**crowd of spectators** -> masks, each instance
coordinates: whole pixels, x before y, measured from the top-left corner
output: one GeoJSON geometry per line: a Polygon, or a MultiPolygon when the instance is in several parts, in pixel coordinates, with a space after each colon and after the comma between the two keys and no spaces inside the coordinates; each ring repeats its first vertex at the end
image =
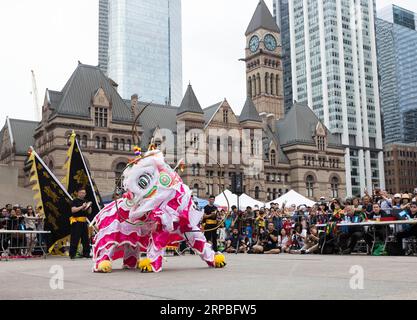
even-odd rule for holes
{"type": "MultiPolygon", "coordinates": [[[[397,251],[401,251],[405,254],[411,254],[402,240],[417,236],[417,224],[404,224],[393,227],[386,233],[386,228],[379,226],[370,227],[359,225],[344,227],[340,227],[341,223],[356,223],[372,221],[385,221],[417,219],[417,191],[413,194],[396,194],[391,196],[386,192],[376,188],[371,196],[367,192],[364,197],[351,198],[344,201],[337,199],[326,200],[324,196],[313,206],[284,204],[280,205],[272,203],[270,207],[247,207],[245,211],[240,211],[234,205],[229,215],[224,209],[218,208],[214,211],[214,197],[210,197],[210,203],[205,209],[205,215],[203,221],[209,217],[218,221],[217,235],[215,240],[219,250],[229,253],[276,254],[282,253],[297,254],[328,253],[351,254],[361,240],[368,254],[376,254],[371,250],[376,248],[375,244],[385,240],[388,236],[392,238],[392,242],[396,244],[397,251]],[[323,250],[326,242],[327,248],[323,250]]],[[[208,241],[214,242],[212,234],[207,234],[208,241]]]]}
{"type": "MultiPolygon", "coordinates": [[[[23,207],[17,204],[15,205],[8,204],[1,209],[0,220],[0,230],[17,231],[43,231],[44,223],[40,213],[41,207],[36,208],[36,210],[30,205],[23,207]]],[[[10,248],[10,253],[13,255],[19,255],[32,256],[36,245],[43,241],[42,236],[27,233],[29,234],[2,234],[0,246],[0,251],[4,252],[10,248]]]]}

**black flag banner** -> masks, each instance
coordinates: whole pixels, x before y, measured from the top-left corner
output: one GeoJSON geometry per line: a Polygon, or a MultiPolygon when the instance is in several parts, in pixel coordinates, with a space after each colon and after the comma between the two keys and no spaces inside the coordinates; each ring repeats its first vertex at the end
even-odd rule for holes
{"type": "Polygon", "coordinates": [[[37,207],[41,209],[40,213],[45,217],[44,230],[52,232],[47,237],[48,252],[52,253],[56,249],[56,245],[60,248],[66,241],[70,234],[70,223],[69,218],[71,215],[71,208],[72,198],[65,188],[59,181],[42,160],[32,147],[29,149],[29,161],[31,164],[30,181],[35,183],[32,189],[36,192],[34,199],[37,201],[37,207]]]}
{"type": "Polygon", "coordinates": [[[67,159],[63,169],[66,170],[66,175],[62,182],[69,194],[74,198],[76,197],[76,192],[79,187],[83,187],[86,188],[86,200],[92,202],[92,215],[89,217],[91,222],[96,214],[104,207],[96,185],[90,174],[90,172],[87,166],[76,136],[75,132],[73,132],[70,137],[70,146],[67,155],[67,159]]]}

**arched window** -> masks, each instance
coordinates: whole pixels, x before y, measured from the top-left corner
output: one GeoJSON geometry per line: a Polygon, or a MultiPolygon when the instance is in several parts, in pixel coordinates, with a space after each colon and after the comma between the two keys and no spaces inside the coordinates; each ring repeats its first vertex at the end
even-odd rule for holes
{"type": "Polygon", "coordinates": [[[332,197],[334,198],[338,198],[339,196],[339,179],[337,177],[333,177],[331,181],[331,187],[332,197]]]}
{"type": "Polygon", "coordinates": [[[113,141],[113,148],[116,152],[118,150],[119,144],[119,139],[115,138],[113,141]]]}
{"type": "Polygon", "coordinates": [[[101,140],[101,149],[106,150],[107,146],[107,140],[104,136],[101,140]]]}
{"type": "Polygon", "coordinates": [[[275,150],[271,150],[270,155],[270,162],[272,166],[275,166],[276,164],[276,152],[275,150]]]}
{"type": "Polygon", "coordinates": [[[277,190],[275,187],[273,190],[273,199],[279,198],[277,196],[277,190]]]}
{"type": "Polygon", "coordinates": [[[257,84],[257,95],[260,95],[261,93],[261,81],[260,74],[258,73],[256,78],[257,84]]]}
{"type": "Polygon", "coordinates": [[[194,163],[192,166],[192,176],[196,176],[196,166],[194,163]]]}
{"type": "Polygon", "coordinates": [[[258,200],[259,198],[260,193],[260,189],[257,185],[257,187],[255,187],[255,199],[258,200]]]}
{"type": "Polygon", "coordinates": [[[115,172],[116,178],[117,179],[118,179],[122,176],[123,172],[126,167],[127,164],[123,162],[121,162],[117,164],[115,172]]]}
{"type": "Polygon", "coordinates": [[[124,151],[125,149],[125,140],[123,139],[121,139],[119,145],[119,150],[124,151]]]}
{"type": "Polygon", "coordinates": [[[82,138],[81,143],[81,147],[83,148],[87,148],[88,140],[88,139],[87,135],[83,135],[82,138]]]}
{"type": "Polygon", "coordinates": [[[253,93],[253,97],[257,96],[257,85],[255,76],[253,76],[252,81],[252,85],[253,89],[252,87],[253,93]]]}
{"type": "Polygon", "coordinates": [[[266,73],[265,76],[265,93],[268,94],[269,94],[269,73],[266,73]]]}
{"type": "Polygon", "coordinates": [[[314,177],[310,175],[306,177],[306,183],[307,197],[312,198],[313,198],[314,194],[314,177]]]}
{"type": "Polygon", "coordinates": [[[272,74],[271,73],[270,80],[270,94],[273,95],[274,95],[274,89],[275,91],[274,86],[274,81],[275,83],[274,79],[274,75],[272,74]]]}
{"type": "Polygon", "coordinates": [[[275,200],[271,198],[271,190],[269,187],[267,190],[267,200],[270,201],[275,200]]]}
{"type": "Polygon", "coordinates": [[[252,79],[253,78],[249,77],[247,86],[248,86],[247,88],[248,92],[248,96],[253,97],[252,88],[252,79]]]}
{"type": "Polygon", "coordinates": [[[276,95],[281,95],[280,85],[279,76],[280,75],[276,75],[276,79],[275,83],[276,87],[276,95]]]}
{"type": "Polygon", "coordinates": [[[130,139],[129,139],[126,141],[125,150],[130,152],[131,150],[132,152],[132,144],[130,139]]]}
{"type": "Polygon", "coordinates": [[[194,184],[193,188],[193,192],[194,196],[199,197],[199,186],[198,184],[194,184]]]}
{"type": "Polygon", "coordinates": [[[101,145],[101,142],[99,137],[96,137],[95,140],[95,147],[96,149],[100,149],[101,145]]]}

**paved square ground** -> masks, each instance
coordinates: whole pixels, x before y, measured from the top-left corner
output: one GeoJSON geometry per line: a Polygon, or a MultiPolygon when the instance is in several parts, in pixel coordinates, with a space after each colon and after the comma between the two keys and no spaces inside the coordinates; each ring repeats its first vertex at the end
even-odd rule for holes
{"type": "Polygon", "coordinates": [[[120,262],[114,265],[115,270],[110,274],[95,274],[91,272],[91,260],[79,259],[72,261],[68,258],[49,257],[45,259],[18,261],[0,261],[0,299],[168,299],[212,299],[216,300],[227,299],[355,299],[417,299],[417,257],[397,257],[290,255],[281,254],[276,256],[262,255],[227,255],[228,266],[224,269],[208,269],[198,256],[168,257],[164,264],[164,272],[156,274],[143,274],[138,271],[130,271],[120,270],[120,262]],[[64,272],[64,289],[50,289],[51,267],[58,265],[64,272]],[[352,276],[361,277],[361,267],[363,271],[363,289],[351,290],[351,283],[360,285],[360,281],[351,281],[352,276]]]}

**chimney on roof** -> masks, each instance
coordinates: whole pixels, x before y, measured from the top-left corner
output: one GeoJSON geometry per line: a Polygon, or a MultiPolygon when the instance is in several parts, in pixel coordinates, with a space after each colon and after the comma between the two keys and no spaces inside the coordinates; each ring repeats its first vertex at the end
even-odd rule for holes
{"type": "Polygon", "coordinates": [[[139,111],[138,108],[138,96],[139,95],[135,94],[131,96],[131,115],[132,121],[134,121],[139,111]]]}
{"type": "Polygon", "coordinates": [[[271,113],[266,116],[266,120],[267,124],[272,132],[275,133],[275,115],[271,113]]]}

